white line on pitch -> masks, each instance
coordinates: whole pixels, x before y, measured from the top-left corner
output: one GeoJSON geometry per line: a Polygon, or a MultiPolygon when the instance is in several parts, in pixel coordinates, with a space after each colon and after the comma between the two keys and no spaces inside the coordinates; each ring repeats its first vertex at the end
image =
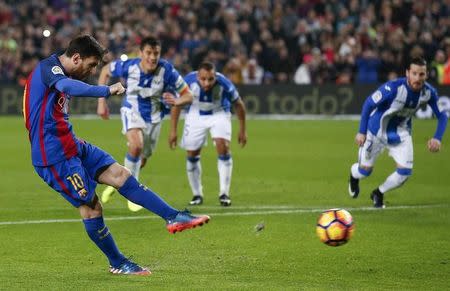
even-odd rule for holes
{"type": "MultiPolygon", "coordinates": [[[[301,208],[303,209],[293,209],[271,210],[253,211],[233,212],[213,213],[209,213],[210,216],[244,216],[261,215],[284,214],[309,213],[319,213],[325,210],[325,208],[321,208],[309,209],[301,208]]],[[[385,211],[392,210],[413,209],[436,208],[443,208],[450,207],[450,205],[446,204],[434,204],[432,205],[416,205],[392,206],[388,208],[382,210],[371,207],[346,207],[347,210],[354,211],[385,211]]],[[[18,225],[39,224],[60,223],[64,223],[81,222],[81,219],[49,219],[47,220],[39,220],[17,221],[6,221],[0,222],[0,226],[3,225],[18,225]]],[[[161,219],[156,216],[124,216],[122,217],[113,217],[105,218],[105,220],[110,221],[132,220],[153,219],[161,219]]]]}

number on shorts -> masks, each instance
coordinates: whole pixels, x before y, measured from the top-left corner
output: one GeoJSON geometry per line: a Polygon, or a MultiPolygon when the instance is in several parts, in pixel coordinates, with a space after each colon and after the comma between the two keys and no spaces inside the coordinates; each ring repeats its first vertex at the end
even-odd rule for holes
{"type": "Polygon", "coordinates": [[[183,132],[184,136],[187,136],[189,133],[189,126],[187,123],[184,128],[184,134],[183,132]]]}
{"type": "Polygon", "coordinates": [[[74,188],[78,193],[81,196],[85,196],[87,193],[86,189],[84,187],[84,183],[82,179],[78,173],[76,173],[71,176],[68,176],[67,179],[68,180],[70,181],[74,188]]]}

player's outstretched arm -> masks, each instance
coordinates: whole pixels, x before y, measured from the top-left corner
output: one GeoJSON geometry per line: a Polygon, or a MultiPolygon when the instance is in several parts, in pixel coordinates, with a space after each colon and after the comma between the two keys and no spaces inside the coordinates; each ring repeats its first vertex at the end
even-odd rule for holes
{"type": "Polygon", "coordinates": [[[55,83],[55,88],[59,91],[75,97],[109,97],[111,94],[110,88],[107,86],[94,86],[75,79],[68,78],[64,78],[59,80],[55,83]]]}
{"type": "Polygon", "coordinates": [[[126,89],[125,88],[120,82],[118,82],[114,84],[109,86],[110,95],[119,95],[124,93],[126,89]]]}
{"type": "MultiPolygon", "coordinates": [[[[109,108],[107,103],[106,98],[99,98],[98,101],[97,110],[97,114],[103,119],[109,119],[109,108]]],[[[98,83],[100,85],[105,85],[109,82],[111,75],[109,67],[109,63],[108,65],[103,66],[99,76],[98,83]]]]}
{"type": "Polygon", "coordinates": [[[234,102],[234,105],[235,111],[239,121],[238,143],[243,147],[245,146],[247,142],[246,121],[246,112],[245,105],[242,99],[240,98],[234,102]]]}

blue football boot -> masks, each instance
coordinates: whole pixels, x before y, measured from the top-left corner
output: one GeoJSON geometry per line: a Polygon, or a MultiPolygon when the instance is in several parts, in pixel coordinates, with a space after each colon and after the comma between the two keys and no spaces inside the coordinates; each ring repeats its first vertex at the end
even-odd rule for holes
{"type": "Polygon", "coordinates": [[[151,272],[149,269],[140,266],[129,259],[126,259],[119,267],[115,268],[111,266],[110,267],[109,272],[116,275],[132,275],[147,276],[151,274],[151,272]]]}
{"type": "Polygon", "coordinates": [[[209,222],[210,217],[206,215],[194,216],[190,214],[190,211],[186,210],[178,212],[178,213],[175,217],[167,219],[166,229],[171,233],[181,232],[186,229],[191,229],[209,222]]]}

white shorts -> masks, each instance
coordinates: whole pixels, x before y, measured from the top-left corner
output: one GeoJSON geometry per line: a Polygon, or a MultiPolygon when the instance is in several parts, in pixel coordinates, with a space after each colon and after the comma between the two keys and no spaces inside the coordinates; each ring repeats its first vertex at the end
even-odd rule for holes
{"type": "Polygon", "coordinates": [[[379,138],[368,132],[364,145],[360,148],[359,153],[359,164],[362,166],[373,167],[376,160],[381,153],[387,148],[389,152],[389,154],[401,168],[413,169],[413,147],[412,140],[411,136],[407,136],[403,141],[398,144],[394,145],[390,145],[386,142],[379,138]]]}
{"type": "Polygon", "coordinates": [[[198,150],[206,143],[208,131],[210,134],[213,139],[218,138],[222,138],[226,140],[231,141],[232,128],[231,123],[231,113],[220,112],[209,115],[187,115],[185,121],[182,139],[180,145],[183,148],[187,150],[198,150]]]}
{"type": "Polygon", "coordinates": [[[155,150],[159,138],[161,126],[161,122],[155,123],[145,122],[139,113],[123,106],[121,109],[122,129],[122,133],[126,134],[129,129],[138,128],[142,129],[144,141],[144,146],[142,156],[146,158],[150,157],[155,150]]]}

